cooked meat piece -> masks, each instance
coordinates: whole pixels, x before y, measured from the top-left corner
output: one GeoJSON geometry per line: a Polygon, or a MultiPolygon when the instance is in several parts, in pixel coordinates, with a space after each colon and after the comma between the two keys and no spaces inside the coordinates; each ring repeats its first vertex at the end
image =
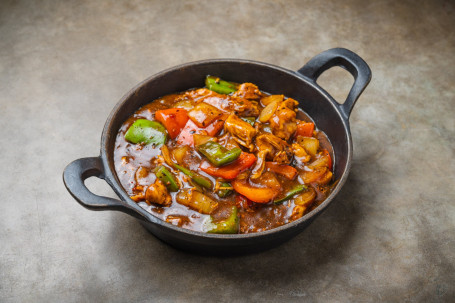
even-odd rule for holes
{"type": "Polygon", "coordinates": [[[195,103],[204,102],[226,112],[231,112],[233,111],[230,99],[230,96],[217,93],[206,88],[197,89],[189,91],[184,94],[185,98],[188,98],[194,101],[195,103]]]}
{"type": "Polygon", "coordinates": [[[252,116],[256,117],[259,115],[260,111],[258,106],[258,102],[235,96],[223,95],[207,89],[203,88],[201,89],[193,90],[185,93],[184,96],[196,102],[197,103],[202,101],[219,109],[225,112],[238,114],[236,115],[244,117],[252,116]]]}
{"type": "Polygon", "coordinates": [[[244,117],[255,117],[259,116],[260,112],[258,105],[258,102],[249,100],[247,99],[231,97],[231,110],[239,116],[244,117]]]}
{"type": "Polygon", "coordinates": [[[288,154],[285,150],[284,150],[276,153],[273,158],[273,162],[277,162],[279,164],[288,164],[290,162],[288,154]]]}
{"type": "Polygon", "coordinates": [[[299,144],[297,143],[293,143],[291,146],[291,151],[300,162],[304,163],[308,162],[311,158],[311,156],[307,154],[307,153],[303,147],[299,144]]]}
{"type": "Polygon", "coordinates": [[[270,120],[270,126],[272,130],[273,134],[285,140],[287,140],[293,135],[297,128],[296,117],[296,109],[298,102],[291,98],[289,98],[280,103],[274,115],[270,120]]]}
{"type": "Polygon", "coordinates": [[[282,102],[281,105],[281,106],[286,107],[293,110],[297,107],[298,107],[298,101],[295,100],[291,98],[288,98],[282,102]]]}
{"type": "Polygon", "coordinates": [[[195,101],[200,101],[205,98],[211,96],[223,97],[223,95],[217,93],[206,88],[202,88],[200,89],[192,90],[185,92],[184,97],[187,98],[193,99],[195,101]]]}
{"type": "Polygon", "coordinates": [[[162,206],[169,206],[172,202],[170,194],[168,192],[166,187],[162,181],[158,179],[156,179],[155,183],[149,186],[147,189],[145,193],[145,201],[150,204],[151,203],[158,204],[162,206]]]}
{"type": "Polygon", "coordinates": [[[258,100],[262,97],[262,93],[260,91],[257,86],[251,83],[244,83],[239,86],[237,91],[232,95],[235,97],[240,97],[245,99],[254,100],[258,100]]]}
{"type": "MultiPolygon", "coordinates": [[[[258,150],[265,150],[269,151],[267,159],[272,161],[277,162],[275,158],[280,158],[280,152],[285,152],[288,156],[289,152],[289,145],[283,140],[272,134],[265,133],[261,135],[256,138],[256,145],[258,150]]],[[[290,160],[285,161],[288,163],[290,160]]],[[[280,164],[285,164],[281,162],[280,164]]]]}
{"type": "Polygon", "coordinates": [[[130,197],[133,201],[138,202],[139,202],[145,199],[145,195],[144,193],[140,193],[135,195],[134,195],[130,197]]]}
{"type": "Polygon", "coordinates": [[[248,100],[247,99],[239,98],[223,95],[217,96],[209,96],[203,100],[204,102],[213,106],[219,109],[229,113],[233,113],[239,116],[244,117],[252,116],[257,117],[260,112],[257,102],[248,100]]]}
{"type": "Polygon", "coordinates": [[[187,216],[181,215],[168,215],[165,221],[171,224],[181,227],[184,225],[187,225],[191,223],[191,221],[187,216]]]}
{"type": "Polygon", "coordinates": [[[306,209],[305,207],[300,205],[296,205],[293,209],[292,213],[289,220],[294,221],[302,217],[306,209]]]}
{"type": "Polygon", "coordinates": [[[224,126],[225,131],[230,133],[232,135],[232,139],[234,140],[243,146],[247,148],[252,152],[254,150],[254,146],[252,143],[255,136],[258,131],[248,123],[239,118],[235,114],[231,114],[226,120],[224,126]]]}
{"type": "Polygon", "coordinates": [[[292,154],[290,153],[288,144],[283,140],[272,134],[262,134],[257,137],[255,142],[257,153],[257,159],[256,164],[252,172],[251,178],[256,179],[260,177],[265,167],[265,161],[268,160],[276,162],[280,164],[289,164],[292,154]]]}

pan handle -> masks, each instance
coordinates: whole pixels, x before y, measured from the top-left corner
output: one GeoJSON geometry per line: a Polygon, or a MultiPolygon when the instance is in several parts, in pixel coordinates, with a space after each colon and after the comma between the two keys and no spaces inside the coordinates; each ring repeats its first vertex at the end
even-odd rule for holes
{"type": "Polygon", "coordinates": [[[63,178],[64,183],[67,189],[76,201],[89,210],[114,210],[126,213],[140,219],[144,219],[141,215],[134,210],[127,207],[120,201],[112,198],[96,195],[93,193],[85,186],[84,181],[88,178],[94,176],[103,179],[105,178],[103,165],[100,157],[90,157],[78,159],[72,162],[64,169],[63,178]]]}
{"type": "Polygon", "coordinates": [[[310,79],[315,83],[320,75],[325,71],[333,67],[338,66],[344,68],[354,77],[355,81],[344,103],[342,104],[337,103],[341,113],[347,121],[357,100],[368,84],[371,79],[371,70],[365,61],[356,54],[349,50],[342,48],[333,48],[317,55],[308,62],[308,63],[298,70],[298,73],[310,79]]]}

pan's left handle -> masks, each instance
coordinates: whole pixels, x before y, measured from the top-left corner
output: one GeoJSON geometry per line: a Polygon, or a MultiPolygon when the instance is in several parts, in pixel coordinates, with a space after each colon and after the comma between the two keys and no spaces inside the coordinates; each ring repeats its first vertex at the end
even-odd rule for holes
{"type": "Polygon", "coordinates": [[[349,120],[349,117],[354,106],[359,97],[371,80],[371,70],[365,61],[356,54],[349,50],[342,48],[333,48],[317,55],[299,70],[298,73],[310,79],[315,83],[320,75],[325,71],[336,66],[342,67],[352,74],[355,80],[353,85],[344,103],[342,104],[338,104],[340,111],[346,120],[349,120]]]}
{"type": "Polygon", "coordinates": [[[100,157],[90,157],[78,159],[72,162],[64,169],[63,178],[64,183],[67,189],[74,199],[87,209],[94,210],[111,210],[120,211],[128,214],[140,219],[144,219],[144,217],[132,209],[126,206],[120,201],[112,198],[96,195],[89,190],[84,183],[85,179],[94,176],[104,180],[104,168],[100,157]]]}

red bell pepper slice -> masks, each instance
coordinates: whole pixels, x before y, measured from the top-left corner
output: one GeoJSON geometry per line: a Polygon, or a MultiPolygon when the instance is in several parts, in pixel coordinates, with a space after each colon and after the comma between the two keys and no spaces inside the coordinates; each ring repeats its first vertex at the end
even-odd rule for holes
{"type": "Polygon", "coordinates": [[[257,203],[267,203],[271,201],[278,195],[279,191],[274,189],[265,187],[266,188],[255,187],[249,184],[247,180],[234,180],[230,182],[235,191],[244,196],[250,200],[257,203]]]}
{"type": "Polygon", "coordinates": [[[218,118],[208,126],[204,128],[199,127],[190,119],[187,121],[185,126],[178,136],[177,139],[177,143],[181,145],[186,145],[193,146],[194,142],[193,135],[196,134],[202,134],[212,136],[214,136],[223,128],[225,120],[227,119],[228,115],[223,115],[218,118]]]}
{"type": "Polygon", "coordinates": [[[237,160],[227,165],[220,167],[216,167],[211,164],[207,161],[203,161],[200,165],[199,168],[203,171],[212,176],[222,178],[226,180],[232,180],[236,178],[240,173],[246,170],[250,167],[256,162],[256,158],[253,154],[242,152],[237,160]]]}
{"type": "Polygon", "coordinates": [[[297,129],[295,134],[297,138],[297,136],[312,137],[314,129],[314,123],[310,122],[305,122],[297,125],[297,129]]]}
{"type": "Polygon", "coordinates": [[[327,156],[327,161],[329,170],[332,170],[333,163],[330,154],[327,149],[323,149],[322,152],[322,153],[326,158],[327,156]]]}
{"type": "Polygon", "coordinates": [[[269,170],[275,173],[282,175],[287,178],[287,179],[292,180],[295,178],[298,173],[298,171],[293,167],[289,165],[279,164],[275,162],[265,162],[265,167],[269,170]]]}
{"type": "Polygon", "coordinates": [[[171,109],[158,110],[155,114],[155,119],[164,125],[170,137],[174,139],[178,136],[189,120],[188,113],[185,109],[179,108],[169,108],[171,109]]]}

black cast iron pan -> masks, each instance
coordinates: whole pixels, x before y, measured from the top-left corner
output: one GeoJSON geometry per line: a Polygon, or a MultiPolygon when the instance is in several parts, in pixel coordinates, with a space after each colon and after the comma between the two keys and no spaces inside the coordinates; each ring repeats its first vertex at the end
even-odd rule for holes
{"type": "Polygon", "coordinates": [[[349,116],[357,100],[371,79],[371,71],[367,64],[356,54],[346,49],[334,48],[317,55],[298,71],[293,71],[265,63],[245,60],[229,59],[206,60],[184,64],[167,70],[152,76],[136,86],[119,101],[107,119],[101,138],[100,156],[78,159],[69,164],[64,170],[63,179],[67,190],[81,205],[91,210],[117,210],[128,214],[136,218],[155,236],[175,247],[190,251],[211,254],[234,254],[252,252],[268,249],[288,240],[300,232],[314,220],[332,201],[346,181],[350,169],[352,153],[352,142],[349,124],[349,116]],[[313,118],[317,126],[327,134],[333,146],[335,165],[334,176],[337,184],[327,199],[314,210],[296,221],[271,230],[249,234],[207,234],[176,227],[157,218],[132,201],[122,187],[116,175],[113,160],[113,153],[116,135],[122,123],[140,107],[162,96],[200,86],[208,74],[239,82],[252,82],[270,94],[283,94],[300,102],[300,107],[313,118]],[[322,73],[335,65],[344,68],[352,74],[355,81],[344,104],[340,104],[315,82],[322,73]],[[84,184],[84,180],[93,176],[104,179],[113,189],[121,200],[96,195],[89,191],[84,184]]]}

